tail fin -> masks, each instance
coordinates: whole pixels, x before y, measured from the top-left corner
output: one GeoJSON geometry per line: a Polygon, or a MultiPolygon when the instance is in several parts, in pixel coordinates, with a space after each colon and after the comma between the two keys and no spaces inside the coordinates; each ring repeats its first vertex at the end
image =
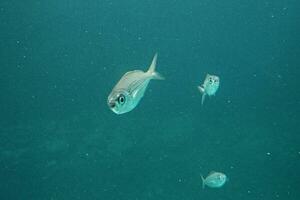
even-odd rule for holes
{"type": "Polygon", "coordinates": [[[150,66],[147,72],[147,73],[151,74],[152,79],[164,80],[165,79],[162,75],[155,71],[156,67],[157,59],[157,52],[154,56],[154,57],[150,66]]]}
{"type": "Polygon", "coordinates": [[[201,94],[202,94],[201,105],[203,105],[205,98],[206,95],[205,92],[204,88],[200,86],[198,86],[198,88],[201,94]]]}
{"type": "Polygon", "coordinates": [[[206,188],[205,187],[205,180],[203,176],[202,175],[201,173],[200,177],[201,175],[202,183],[202,189],[206,188]]]}

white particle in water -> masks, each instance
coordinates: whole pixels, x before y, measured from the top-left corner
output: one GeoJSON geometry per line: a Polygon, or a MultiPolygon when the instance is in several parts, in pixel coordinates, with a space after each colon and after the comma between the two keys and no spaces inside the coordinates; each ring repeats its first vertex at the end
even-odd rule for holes
{"type": "Polygon", "coordinates": [[[277,76],[280,80],[282,77],[279,73],[277,76]]]}

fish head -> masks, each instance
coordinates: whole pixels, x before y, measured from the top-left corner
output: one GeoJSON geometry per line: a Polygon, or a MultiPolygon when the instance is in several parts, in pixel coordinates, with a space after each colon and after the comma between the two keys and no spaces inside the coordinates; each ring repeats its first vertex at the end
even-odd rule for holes
{"type": "Polygon", "coordinates": [[[219,84],[219,80],[220,81],[218,76],[214,75],[207,74],[206,79],[207,84],[214,85],[219,84]]]}
{"type": "Polygon", "coordinates": [[[118,114],[122,114],[130,111],[131,110],[130,107],[131,97],[126,90],[120,90],[118,91],[114,91],[108,96],[107,103],[108,107],[115,113],[118,114]]]}
{"type": "Polygon", "coordinates": [[[225,183],[227,178],[225,174],[221,173],[220,174],[219,172],[217,177],[220,183],[225,183]]]}
{"type": "Polygon", "coordinates": [[[205,81],[203,85],[205,90],[208,95],[214,95],[218,89],[219,88],[220,80],[218,76],[214,75],[207,74],[207,77],[206,75],[205,81]]]}

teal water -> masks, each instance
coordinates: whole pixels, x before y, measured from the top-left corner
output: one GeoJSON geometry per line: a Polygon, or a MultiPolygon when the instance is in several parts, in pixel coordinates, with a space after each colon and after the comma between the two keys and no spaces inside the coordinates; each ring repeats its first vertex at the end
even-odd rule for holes
{"type": "Polygon", "coordinates": [[[103,0],[70,1],[66,0],[34,1],[1,0],[0,5],[0,64],[1,70],[0,87],[1,91],[0,102],[1,117],[0,127],[0,200],[59,200],[63,199],[102,200],[211,200],[295,200],[300,199],[300,141],[299,130],[300,92],[299,88],[300,62],[300,34],[299,2],[295,0],[264,0],[240,1],[192,0],[188,1],[170,0],[129,0],[125,1],[103,0]],[[106,105],[107,96],[116,83],[125,72],[135,69],[147,69],[155,52],[159,52],[157,70],[166,77],[166,81],[152,81],[143,99],[133,111],[123,115],[115,115],[106,105]],[[221,85],[215,97],[207,98],[203,106],[197,88],[207,73],[216,74],[221,78],[221,85]],[[207,175],[211,170],[224,172],[230,180],[220,189],[202,188],[200,174],[207,175]]]}

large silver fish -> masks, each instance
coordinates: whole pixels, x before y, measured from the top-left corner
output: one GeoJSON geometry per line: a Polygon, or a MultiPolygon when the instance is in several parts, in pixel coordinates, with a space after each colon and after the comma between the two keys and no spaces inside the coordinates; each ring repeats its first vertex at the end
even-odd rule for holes
{"type": "Polygon", "coordinates": [[[199,91],[203,94],[202,95],[201,105],[203,105],[205,98],[206,95],[210,96],[215,95],[219,87],[220,81],[219,77],[215,75],[213,75],[207,74],[203,84],[200,86],[198,86],[199,91]]]}
{"type": "Polygon", "coordinates": [[[108,97],[107,102],[110,109],[117,114],[121,114],[126,113],[132,110],[137,106],[144,94],[146,90],[150,80],[154,79],[163,80],[164,78],[159,73],[155,71],[157,59],[157,55],[156,53],[147,72],[144,72],[140,70],[137,70],[126,72],[115,86],[108,97]]]}
{"type": "Polygon", "coordinates": [[[214,188],[218,188],[223,186],[226,182],[228,180],[226,175],[220,172],[216,172],[212,171],[213,172],[210,172],[208,176],[205,179],[201,174],[202,184],[202,188],[206,187],[204,186],[207,185],[209,187],[214,188]]]}

